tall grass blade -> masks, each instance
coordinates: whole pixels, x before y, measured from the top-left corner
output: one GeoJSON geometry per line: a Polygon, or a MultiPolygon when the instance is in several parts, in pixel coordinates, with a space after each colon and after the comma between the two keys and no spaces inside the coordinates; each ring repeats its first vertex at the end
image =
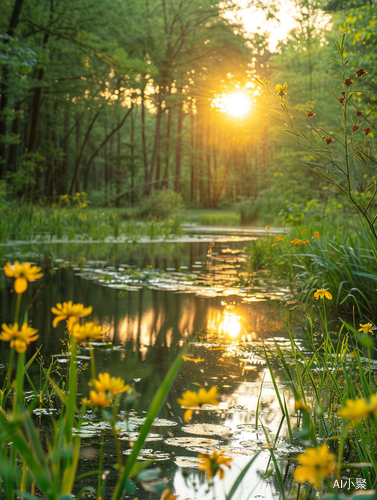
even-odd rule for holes
{"type": "Polygon", "coordinates": [[[155,418],[158,414],[165,400],[183,362],[183,357],[187,352],[189,346],[187,344],[180,352],[173,363],[158,390],[149,408],[144,425],[141,427],[138,439],[137,440],[134,445],[131,453],[127,460],[123,470],[120,475],[111,500],[119,500],[124,492],[124,486],[136,461],[155,418]]]}

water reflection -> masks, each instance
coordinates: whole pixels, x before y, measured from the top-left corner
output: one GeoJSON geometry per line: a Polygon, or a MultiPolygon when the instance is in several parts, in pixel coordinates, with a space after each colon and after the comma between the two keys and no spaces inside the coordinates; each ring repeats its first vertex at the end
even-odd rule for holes
{"type": "MultiPolygon", "coordinates": [[[[165,420],[152,428],[152,435],[141,454],[141,458],[153,458],[163,463],[163,473],[169,480],[169,486],[181,495],[180,499],[213,499],[213,492],[206,493],[204,473],[194,468],[196,452],[223,449],[234,458],[232,469],[226,474],[224,484],[215,483],[216,498],[223,499],[239,472],[249,459],[267,443],[256,416],[257,403],[260,395],[259,415],[272,439],[280,424],[281,413],[265,360],[264,346],[274,347],[271,337],[278,340],[283,347],[288,344],[278,303],[268,299],[281,297],[286,292],[279,286],[271,286],[263,279],[254,281],[252,287],[231,287],[235,280],[247,277],[241,265],[245,253],[234,245],[213,243],[176,246],[173,253],[146,246],[142,251],[102,261],[103,255],[99,253],[91,263],[89,254],[81,267],[71,266],[66,261],[73,258],[66,254],[63,260],[55,248],[54,259],[46,259],[44,284],[35,296],[37,288],[30,286],[25,297],[25,304],[31,302],[29,316],[40,333],[39,345],[43,344],[43,353],[48,363],[51,355],[61,352],[65,332],[63,323],[53,331],[51,306],[64,300],[71,300],[93,306],[93,319],[109,329],[108,338],[115,346],[111,349],[96,348],[97,371],[108,371],[134,385],[139,396],[131,416],[122,408],[128,426],[119,432],[127,455],[151,400],[182,344],[189,338],[193,344],[159,417],[165,420]],[[186,389],[197,390],[199,385],[208,388],[217,385],[222,400],[218,408],[197,410],[192,417],[192,424],[212,424],[230,430],[220,435],[209,436],[213,442],[204,441],[208,436],[191,432],[182,422],[183,411],[176,400],[186,389]],[[127,270],[131,266],[156,266],[173,276],[185,267],[200,285],[198,293],[177,293],[177,280],[152,274],[153,283],[141,284],[125,292],[114,286],[120,268],[127,270]],[[98,269],[97,279],[88,279],[94,269],[98,269]],[[184,458],[188,459],[186,475],[180,465],[185,464],[184,458]],[[193,490],[192,481],[197,484],[197,492],[193,490]]],[[[274,498],[276,489],[274,481],[261,483],[270,453],[264,451],[248,474],[247,479],[234,498],[242,499],[259,497],[274,498]]],[[[82,470],[92,467],[91,461],[97,454],[102,435],[108,431],[91,423],[82,438],[82,470]]],[[[3,286],[0,292],[2,321],[11,322],[15,303],[14,294],[3,286]]],[[[90,373],[84,369],[79,389],[80,396],[87,395],[90,373]]],[[[115,451],[110,436],[106,442],[106,467],[112,464],[115,451]]],[[[293,411],[290,393],[282,378],[279,389],[286,399],[289,408],[293,411]]],[[[136,495],[140,500],[149,500],[151,495],[139,488],[136,495]]],[[[6,346],[0,344],[1,359],[6,359],[6,346]]],[[[88,348],[82,347],[80,355],[89,356],[88,348]]],[[[34,373],[34,382],[38,384],[38,374],[34,373]]],[[[76,249],[75,259],[80,257],[80,251],[76,249]]],[[[31,357],[35,344],[27,353],[31,357]]],[[[85,360],[79,366],[85,368],[85,360]]]]}

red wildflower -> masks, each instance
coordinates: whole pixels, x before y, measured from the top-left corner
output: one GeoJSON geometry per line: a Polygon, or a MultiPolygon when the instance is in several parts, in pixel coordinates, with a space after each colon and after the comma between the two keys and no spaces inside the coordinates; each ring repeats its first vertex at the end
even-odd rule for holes
{"type": "Polygon", "coordinates": [[[368,73],[367,72],[364,68],[360,68],[360,69],[356,71],[356,75],[359,77],[364,75],[368,73]]]}
{"type": "Polygon", "coordinates": [[[311,116],[315,116],[315,112],[314,114],[313,112],[309,110],[309,111],[306,112],[308,118],[313,117],[311,116]]]}
{"type": "Polygon", "coordinates": [[[366,136],[372,131],[372,127],[367,127],[363,129],[363,131],[366,136]]]}
{"type": "Polygon", "coordinates": [[[352,133],[356,132],[358,130],[359,126],[352,126],[352,133]]]}
{"type": "Polygon", "coordinates": [[[344,98],[345,96],[345,92],[343,91],[342,90],[341,94],[344,98]]]}
{"type": "Polygon", "coordinates": [[[357,110],[356,112],[356,116],[359,117],[362,115],[363,111],[357,110]]]}
{"type": "Polygon", "coordinates": [[[345,98],[340,98],[339,101],[341,103],[343,103],[344,99],[345,98]]]}
{"type": "Polygon", "coordinates": [[[346,78],[343,83],[346,87],[349,87],[353,82],[354,81],[350,78],[346,78]]]}
{"type": "Polygon", "coordinates": [[[326,137],[328,138],[323,138],[324,140],[327,144],[328,145],[335,140],[335,139],[331,137],[326,137]]]}

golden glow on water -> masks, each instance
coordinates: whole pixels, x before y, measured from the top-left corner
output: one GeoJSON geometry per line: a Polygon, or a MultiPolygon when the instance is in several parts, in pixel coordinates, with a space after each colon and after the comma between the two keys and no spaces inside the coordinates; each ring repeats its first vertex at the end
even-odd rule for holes
{"type": "Polygon", "coordinates": [[[249,111],[251,106],[250,96],[246,93],[242,91],[237,91],[227,94],[222,94],[215,97],[212,102],[212,107],[216,108],[220,111],[236,117],[242,117],[246,115],[249,111]]]}
{"type": "Polygon", "coordinates": [[[241,329],[241,317],[227,311],[226,311],[224,315],[223,319],[219,326],[219,333],[228,335],[232,338],[237,338],[240,333],[241,329]]]}

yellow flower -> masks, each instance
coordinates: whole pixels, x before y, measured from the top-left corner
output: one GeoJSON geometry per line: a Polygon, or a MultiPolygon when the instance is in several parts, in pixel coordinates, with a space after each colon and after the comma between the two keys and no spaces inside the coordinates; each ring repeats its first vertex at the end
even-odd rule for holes
{"type": "Polygon", "coordinates": [[[320,297],[321,299],[325,297],[329,300],[332,300],[332,296],[330,292],[328,290],[324,289],[319,289],[314,293],[314,297],[318,300],[320,297]]]}
{"type": "Polygon", "coordinates": [[[79,341],[89,340],[102,339],[107,330],[102,330],[102,327],[92,322],[88,322],[81,325],[79,323],[75,323],[70,331],[73,337],[74,337],[79,341]]]}
{"type": "Polygon", "coordinates": [[[275,236],[275,241],[284,241],[284,237],[275,236]]]}
{"type": "Polygon", "coordinates": [[[287,83],[283,84],[285,85],[278,84],[275,86],[275,90],[280,98],[282,98],[289,92],[285,89],[287,89],[287,83]]]}
{"type": "Polygon", "coordinates": [[[2,330],[0,335],[0,339],[4,341],[10,341],[10,348],[14,347],[18,353],[22,353],[26,351],[27,347],[31,342],[36,340],[40,336],[36,334],[38,330],[31,328],[26,322],[22,326],[20,331],[18,328],[19,326],[17,322],[12,326],[8,326],[4,323],[2,326],[2,330]]]}
{"type": "Polygon", "coordinates": [[[371,328],[372,328],[372,324],[370,323],[366,323],[368,324],[361,324],[358,326],[362,327],[357,331],[363,332],[366,336],[368,333],[372,333],[373,336],[373,332],[371,328]]]}
{"type": "Polygon", "coordinates": [[[277,246],[277,243],[274,243],[270,246],[273,247],[277,246]]]}
{"type": "Polygon", "coordinates": [[[306,234],[306,230],[304,228],[301,233],[304,235],[306,234]]]}
{"type": "Polygon", "coordinates": [[[323,444],[324,445],[314,448],[307,448],[304,454],[298,455],[297,460],[301,465],[295,469],[294,474],[295,480],[300,483],[308,482],[313,485],[318,489],[322,478],[331,474],[335,467],[335,456],[329,452],[327,445],[323,444]]]}
{"type": "Polygon", "coordinates": [[[96,406],[105,408],[109,406],[112,402],[112,398],[108,398],[106,394],[100,393],[95,392],[97,391],[91,390],[89,394],[90,395],[90,399],[85,398],[81,401],[87,406],[96,406]]]}
{"type": "Polygon", "coordinates": [[[198,466],[199,470],[206,471],[207,478],[211,478],[215,476],[218,471],[220,479],[223,479],[225,471],[221,466],[231,467],[230,463],[234,460],[230,458],[223,456],[223,452],[215,450],[210,454],[205,454],[199,453],[198,456],[203,462],[198,466]]]}
{"type": "Polygon", "coordinates": [[[268,226],[265,226],[266,231],[267,230],[270,230],[270,226],[266,225],[268,226]]]}
{"type": "Polygon", "coordinates": [[[295,410],[305,410],[307,411],[311,409],[310,405],[306,404],[302,399],[295,401],[295,410]]]}
{"type": "MultiPolygon", "coordinates": [[[[177,400],[179,404],[185,407],[202,407],[204,404],[217,405],[220,403],[216,400],[221,396],[217,393],[217,389],[214,385],[208,392],[203,388],[199,389],[198,393],[193,392],[188,390],[183,393],[182,398],[178,399],[177,400]]],[[[187,424],[189,422],[194,411],[195,410],[187,409],[184,415],[184,420],[187,424]]]]}
{"type": "Polygon", "coordinates": [[[12,266],[8,261],[4,267],[4,271],[6,276],[15,278],[14,288],[17,294],[21,294],[25,292],[27,288],[28,282],[33,282],[43,276],[43,273],[40,273],[41,267],[33,266],[29,263],[23,263],[21,264],[16,260],[12,266]]]}
{"type": "Polygon", "coordinates": [[[98,376],[98,380],[94,381],[95,388],[98,393],[105,393],[109,392],[114,396],[126,391],[131,387],[129,385],[125,385],[123,380],[121,378],[111,377],[110,379],[110,374],[106,372],[107,373],[100,373],[98,376]]]}
{"type": "Polygon", "coordinates": [[[322,238],[321,237],[318,231],[315,231],[313,235],[314,238],[318,239],[322,238]]]}
{"type": "Polygon", "coordinates": [[[175,500],[180,496],[178,495],[170,494],[170,489],[167,489],[162,492],[161,499],[159,500],[175,500]]]}
{"type": "Polygon", "coordinates": [[[352,427],[356,426],[362,419],[370,413],[372,413],[373,409],[372,405],[368,404],[365,399],[360,399],[356,400],[348,399],[346,402],[346,406],[342,408],[339,412],[339,414],[342,418],[346,418],[352,420],[352,427]]]}
{"type": "Polygon", "coordinates": [[[63,305],[59,303],[54,307],[51,308],[51,312],[58,316],[53,320],[53,327],[56,327],[58,323],[62,320],[68,319],[68,328],[70,332],[74,324],[78,322],[79,318],[89,315],[92,311],[92,306],[84,308],[83,304],[73,304],[71,300],[68,302],[63,302],[63,305]]]}

